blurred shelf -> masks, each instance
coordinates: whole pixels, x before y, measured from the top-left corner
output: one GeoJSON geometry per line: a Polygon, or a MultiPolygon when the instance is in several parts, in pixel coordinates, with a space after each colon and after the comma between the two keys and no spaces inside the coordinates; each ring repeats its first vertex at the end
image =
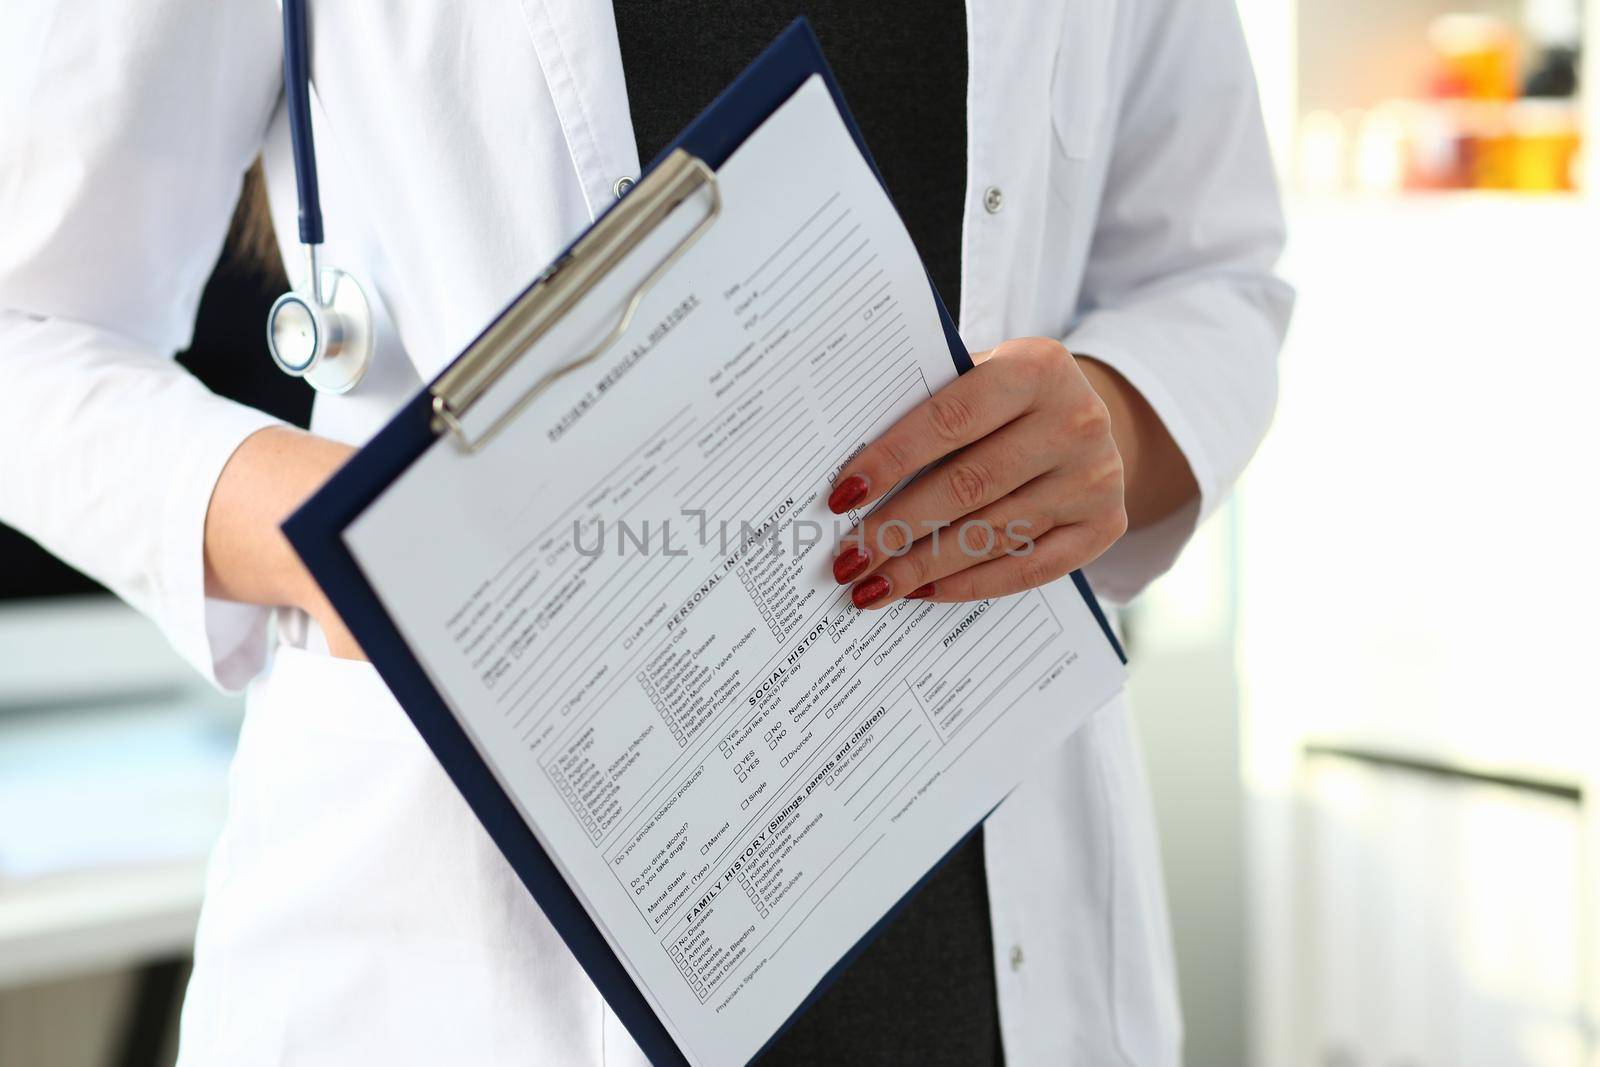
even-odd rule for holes
{"type": "Polygon", "coordinates": [[[29,985],[74,975],[130,967],[151,960],[183,956],[191,951],[205,879],[204,859],[191,860],[104,872],[82,872],[12,883],[0,882],[0,989],[29,985]]]}
{"type": "Polygon", "coordinates": [[[1543,208],[1549,206],[1572,207],[1592,206],[1588,195],[1583,192],[1536,193],[1484,190],[1422,190],[1399,193],[1384,192],[1323,194],[1303,192],[1287,193],[1287,202],[1295,208],[1309,209],[1326,208],[1381,208],[1391,207],[1429,209],[1467,207],[1485,207],[1496,210],[1513,207],[1543,208]]]}
{"type": "Polygon", "coordinates": [[[226,815],[228,769],[235,743],[237,720],[218,711],[216,693],[200,697],[50,707],[0,716],[0,989],[188,955],[191,949],[204,886],[207,859],[226,815]]]}
{"type": "MultiPolygon", "coordinates": [[[[68,597],[0,602],[0,711],[122,700],[137,694],[174,697],[186,693],[213,692],[172,648],[155,624],[108,594],[93,594],[68,597]]],[[[237,704],[237,700],[216,696],[218,704],[237,704]]]]}
{"type": "Polygon", "coordinates": [[[1573,228],[1600,224],[1600,201],[1582,194],[1536,195],[1463,191],[1397,195],[1289,196],[1284,205],[1289,225],[1289,247],[1284,266],[1287,271],[1314,274],[1317,267],[1300,256],[1301,251],[1324,247],[1341,255],[1355,254],[1357,238],[1368,245],[1384,237],[1383,252],[1424,262],[1446,253],[1450,258],[1470,253],[1473,264],[1440,261],[1440,273],[1457,274],[1470,265],[1487,279],[1512,269],[1558,272],[1580,263],[1589,250],[1573,228]]]}
{"type": "Polygon", "coordinates": [[[1370,746],[1361,741],[1337,737],[1315,737],[1304,741],[1302,752],[1306,759],[1334,759],[1372,768],[1400,771],[1422,778],[1445,782],[1497,787],[1522,793],[1561,799],[1577,804],[1584,801],[1584,784],[1574,776],[1550,776],[1541,769],[1501,764],[1480,764],[1441,761],[1426,753],[1370,746]]]}

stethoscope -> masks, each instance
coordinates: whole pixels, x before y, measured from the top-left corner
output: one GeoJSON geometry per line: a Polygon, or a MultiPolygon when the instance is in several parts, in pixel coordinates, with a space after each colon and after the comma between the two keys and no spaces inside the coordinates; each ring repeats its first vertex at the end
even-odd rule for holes
{"type": "Polygon", "coordinates": [[[310,68],[305,0],[283,0],[284,79],[298,201],[298,237],[308,256],[307,293],[293,290],[280,296],[271,307],[267,321],[267,342],[272,359],[284,373],[307,380],[317,391],[347,393],[361,381],[372,361],[374,346],[373,317],[362,288],[352,276],[340,270],[321,267],[318,259],[323,230],[310,109],[310,68]]]}

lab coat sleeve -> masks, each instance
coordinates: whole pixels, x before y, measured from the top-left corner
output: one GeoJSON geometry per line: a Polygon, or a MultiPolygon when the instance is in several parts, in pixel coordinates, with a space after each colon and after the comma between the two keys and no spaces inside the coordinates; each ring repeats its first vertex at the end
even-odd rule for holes
{"type": "Polygon", "coordinates": [[[1126,71],[1110,121],[1108,172],[1085,275],[1078,315],[1064,342],[1073,353],[1090,356],[1115,368],[1147,399],[1183,452],[1199,485],[1199,500],[1158,524],[1131,532],[1086,570],[1093,586],[1108,599],[1125,603],[1171,566],[1199,522],[1219,506],[1267,431],[1277,395],[1276,364],[1294,296],[1273,270],[1284,241],[1284,223],[1249,59],[1233,0],[1156,0],[1121,6],[1131,19],[1119,44],[1128,51],[1113,68],[1126,71]]]}
{"type": "Polygon", "coordinates": [[[0,316],[0,376],[8,403],[0,425],[0,520],[19,529],[153,618],[187,659],[218,685],[238,688],[260,668],[267,611],[205,598],[203,553],[204,518],[220,470],[244,438],[273,422],[267,415],[214,396],[170,357],[188,344],[201,291],[220,250],[244,172],[256,154],[277,99],[281,53],[274,5],[203,0],[78,0],[72,4],[27,0],[7,10],[0,46],[0,316]]]}

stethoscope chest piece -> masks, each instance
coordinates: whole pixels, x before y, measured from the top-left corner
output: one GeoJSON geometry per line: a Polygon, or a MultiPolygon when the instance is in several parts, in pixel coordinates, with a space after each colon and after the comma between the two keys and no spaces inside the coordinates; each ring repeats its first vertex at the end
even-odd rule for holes
{"type": "Polygon", "coordinates": [[[317,391],[341,394],[350,391],[362,380],[373,358],[374,341],[370,308],[361,287],[351,275],[336,269],[320,270],[320,284],[309,294],[293,291],[283,294],[273,304],[267,319],[267,342],[274,363],[288,375],[305,378],[317,391]]]}

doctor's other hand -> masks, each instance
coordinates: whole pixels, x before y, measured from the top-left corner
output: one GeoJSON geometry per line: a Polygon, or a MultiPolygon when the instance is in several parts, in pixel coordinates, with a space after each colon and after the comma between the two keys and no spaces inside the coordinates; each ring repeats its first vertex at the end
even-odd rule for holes
{"type": "Polygon", "coordinates": [[[224,466],[211,496],[204,527],[205,584],[208,596],[251,604],[300,608],[316,621],[325,635],[331,656],[348,659],[367,658],[279,529],[282,521],[330,477],[354,451],[350,446],[287,427],[267,427],[245,438],[224,466]]]}
{"type": "Polygon", "coordinates": [[[833,565],[835,579],[852,587],[852,601],[861,608],[883,607],[903,598],[953,602],[1008,595],[1058,579],[1098,558],[1130,528],[1160,520],[1195,498],[1199,491],[1185,459],[1146,400],[1114,370],[1087,357],[1075,357],[1054,339],[1030,338],[1009,341],[973,357],[976,366],[907,414],[842,468],[828,502],[835,514],[865,509],[909,476],[915,478],[841,540],[833,565]]]}

